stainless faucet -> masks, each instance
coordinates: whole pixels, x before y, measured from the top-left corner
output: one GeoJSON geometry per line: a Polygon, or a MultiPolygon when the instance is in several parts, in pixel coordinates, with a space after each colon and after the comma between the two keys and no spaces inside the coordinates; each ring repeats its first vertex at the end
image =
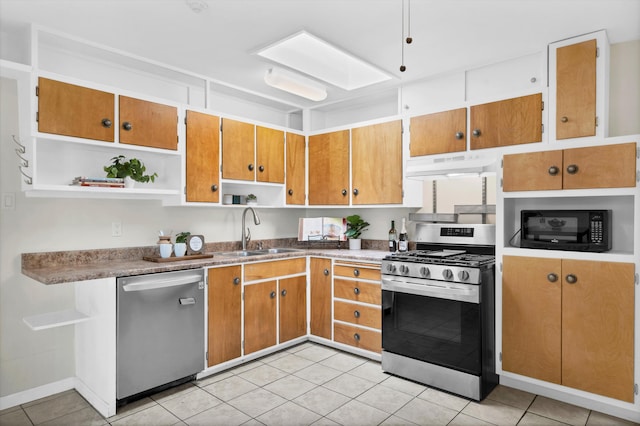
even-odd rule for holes
{"type": "Polygon", "coordinates": [[[243,211],[242,218],[242,250],[246,250],[247,243],[251,240],[251,236],[249,228],[246,228],[245,221],[247,211],[251,211],[253,215],[255,225],[260,225],[260,220],[258,215],[252,207],[248,207],[243,211]],[[246,229],[246,234],[244,233],[246,229]]]}

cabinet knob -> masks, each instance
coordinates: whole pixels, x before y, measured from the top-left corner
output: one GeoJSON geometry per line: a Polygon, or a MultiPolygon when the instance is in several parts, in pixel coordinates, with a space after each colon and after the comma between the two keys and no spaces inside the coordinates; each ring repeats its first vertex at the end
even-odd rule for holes
{"type": "Polygon", "coordinates": [[[354,197],[355,195],[356,197],[359,193],[359,190],[357,188],[353,190],[354,197]]]}
{"type": "Polygon", "coordinates": [[[577,173],[579,169],[577,165],[573,164],[570,165],[566,167],[568,168],[566,169],[567,173],[568,173],[572,175],[577,173]]]}
{"type": "Polygon", "coordinates": [[[264,168],[265,169],[263,165],[260,165],[258,169],[260,172],[264,172],[264,168]]]}
{"type": "Polygon", "coordinates": [[[106,118],[103,118],[101,122],[103,126],[103,127],[107,128],[111,128],[112,124],[112,122],[110,119],[106,118]]]}
{"type": "Polygon", "coordinates": [[[288,191],[288,195],[292,196],[294,192],[292,191],[294,190],[290,189],[288,191]]]}
{"type": "Polygon", "coordinates": [[[281,292],[281,294],[283,297],[286,296],[287,292],[286,289],[283,289],[281,292]]]}
{"type": "Polygon", "coordinates": [[[359,318],[360,316],[360,312],[357,310],[354,311],[354,316],[355,318],[359,318]]]}
{"type": "Polygon", "coordinates": [[[346,189],[343,189],[341,192],[343,196],[346,196],[348,192],[347,191],[346,189]]]}
{"type": "Polygon", "coordinates": [[[547,276],[547,280],[550,282],[556,282],[558,278],[557,274],[553,273],[549,273],[547,276]]]}
{"type": "Polygon", "coordinates": [[[272,299],[276,297],[276,292],[274,291],[273,290],[270,294],[270,298],[272,299]]]}
{"type": "Polygon", "coordinates": [[[456,132],[455,134],[455,138],[458,140],[460,140],[464,138],[464,133],[462,132],[456,132]]]}
{"type": "Polygon", "coordinates": [[[354,336],[353,335],[355,341],[359,342],[360,340],[360,335],[357,333],[355,333],[354,336]]]}
{"type": "Polygon", "coordinates": [[[122,127],[125,131],[130,131],[132,128],[132,124],[129,122],[123,122],[122,127]]]}
{"type": "Polygon", "coordinates": [[[329,270],[325,268],[323,271],[323,274],[326,276],[330,275],[329,274],[329,270]]]}
{"type": "Polygon", "coordinates": [[[354,276],[358,277],[360,275],[360,271],[358,269],[354,269],[353,273],[354,275],[354,276]]]}
{"type": "Polygon", "coordinates": [[[565,278],[566,282],[570,284],[574,284],[577,282],[577,278],[576,276],[572,274],[568,274],[565,278]]]}
{"type": "Polygon", "coordinates": [[[568,117],[564,116],[562,117],[561,117],[560,121],[563,123],[567,123],[568,121],[568,117]]]}
{"type": "Polygon", "coordinates": [[[211,190],[212,192],[216,192],[218,190],[218,186],[215,184],[211,186],[211,190]]]}
{"type": "Polygon", "coordinates": [[[357,287],[355,287],[354,290],[354,294],[359,295],[360,293],[360,289],[357,287]]]}
{"type": "Polygon", "coordinates": [[[254,169],[254,165],[253,164],[249,164],[248,166],[248,170],[251,171],[255,170],[254,169]]]}
{"type": "Polygon", "coordinates": [[[472,135],[475,137],[479,137],[481,134],[481,130],[479,129],[475,129],[472,131],[472,135]]]}
{"type": "Polygon", "coordinates": [[[240,283],[240,279],[239,277],[235,277],[233,280],[233,284],[236,285],[238,285],[240,283]]]}
{"type": "Polygon", "coordinates": [[[550,166],[548,170],[548,174],[552,176],[556,176],[559,172],[560,171],[558,167],[556,166],[550,166]]]}

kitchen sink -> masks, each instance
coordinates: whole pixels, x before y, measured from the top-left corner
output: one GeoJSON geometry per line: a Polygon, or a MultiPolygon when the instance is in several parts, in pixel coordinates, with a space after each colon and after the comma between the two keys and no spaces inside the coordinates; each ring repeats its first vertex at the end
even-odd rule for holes
{"type": "Polygon", "coordinates": [[[252,250],[240,250],[227,252],[223,252],[217,253],[221,256],[238,257],[245,257],[262,255],[286,253],[299,252],[305,251],[300,249],[286,248],[268,248],[270,249],[252,250]]]}

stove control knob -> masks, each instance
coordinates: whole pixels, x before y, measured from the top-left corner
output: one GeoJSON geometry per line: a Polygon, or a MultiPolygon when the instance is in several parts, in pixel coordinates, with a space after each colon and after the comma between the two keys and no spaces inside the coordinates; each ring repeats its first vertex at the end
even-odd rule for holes
{"type": "Polygon", "coordinates": [[[388,273],[394,273],[396,270],[396,266],[393,264],[389,263],[386,268],[388,273]]]}
{"type": "Polygon", "coordinates": [[[401,265],[400,268],[400,273],[404,275],[408,274],[409,270],[409,267],[405,265],[401,265]]]}
{"type": "Polygon", "coordinates": [[[430,270],[425,266],[424,266],[420,268],[420,274],[421,276],[426,278],[430,276],[430,270]]]}
{"type": "Polygon", "coordinates": [[[461,281],[465,281],[469,279],[469,272],[465,270],[462,270],[458,272],[458,277],[461,281]]]}
{"type": "Polygon", "coordinates": [[[444,269],[443,272],[443,276],[445,280],[449,280],[453,279],[453,272],[449,269],[444,269]]]}

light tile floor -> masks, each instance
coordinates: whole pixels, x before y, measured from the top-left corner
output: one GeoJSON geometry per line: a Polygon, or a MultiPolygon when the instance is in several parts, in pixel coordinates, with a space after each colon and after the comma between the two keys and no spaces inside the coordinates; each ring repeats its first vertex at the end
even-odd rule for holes
{"type": "Polygon", "coordinates": [[[378,363],[320,345],[308,342],[222,373],[176,387],[121,407],[116,415],[105,420],[75,391],[68,391],[0,412],[0,425],[175,425],[333,425],[524,425],[628,425],[632,423],[600,413],[499,385],[481,404],[383,373],[378,363]]]}

